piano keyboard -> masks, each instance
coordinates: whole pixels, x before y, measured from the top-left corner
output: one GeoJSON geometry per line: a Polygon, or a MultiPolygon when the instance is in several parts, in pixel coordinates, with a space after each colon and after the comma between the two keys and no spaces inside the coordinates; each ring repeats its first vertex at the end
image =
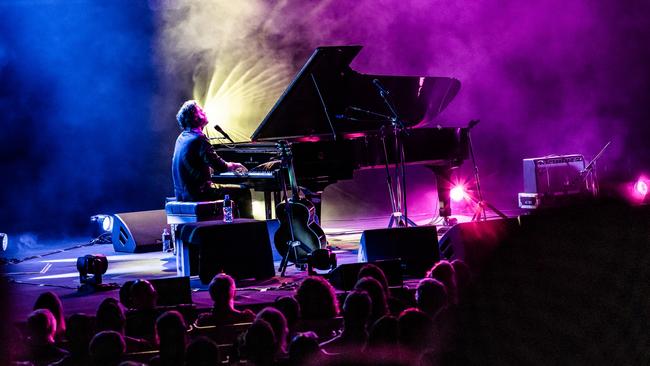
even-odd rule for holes
{"type": "Polygon", "coordinates": [[[266,178],[275,179],[277,176],[277,172],[273,171],[249,171],[244,173],[240,173],[229,171],[213,175],[213,179],[217,177],[223,177],[228,180],[228,177],[239,178],[264,179],[266,178]]]}

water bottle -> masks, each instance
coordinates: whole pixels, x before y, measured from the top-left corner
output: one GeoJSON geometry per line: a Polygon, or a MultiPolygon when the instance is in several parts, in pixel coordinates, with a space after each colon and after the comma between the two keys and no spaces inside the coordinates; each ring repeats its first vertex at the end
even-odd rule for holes
{"type": "Polygon", "coordinates": [[[233,221],[233,207],[232,202],[228,194],[226,194],[225,196],[224,194],[223,207],[223,221],[226,223],[232,223],[233,221]]]}
{"type": "Polygon", "coordinates": [[[162,247],[163,252],[169,252],[171,249],[171,234],[168,228],[166,227],[165,227],[162,233],[162,247]]]}

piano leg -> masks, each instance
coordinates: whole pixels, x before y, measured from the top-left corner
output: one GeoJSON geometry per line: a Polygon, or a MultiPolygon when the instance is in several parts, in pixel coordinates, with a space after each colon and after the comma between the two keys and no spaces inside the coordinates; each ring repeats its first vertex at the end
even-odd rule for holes
{"type": "Polygon", "coordinates": [[[444,221],[447,222],[449,217],[452,213],[450,204],[451,202],[450,196],[451,186],[451,174],[452,168],[447,167],[433,166],[426,166],[429,168],[436,174],[436,182],[439,201],[439,213],[440,217],[443,217],[444,221]]]}

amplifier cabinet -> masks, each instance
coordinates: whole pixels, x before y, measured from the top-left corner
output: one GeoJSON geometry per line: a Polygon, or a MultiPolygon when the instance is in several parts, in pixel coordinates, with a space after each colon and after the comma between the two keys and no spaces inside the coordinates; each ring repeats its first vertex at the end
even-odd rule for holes
{"type": "Polygon", "coordinates": [[[585,167],[584,157],[578,153],[571,155],[555,155],[537,158],[531,158],[523,159],[523,169],[524,193],[536,193],[541,196],[573,195],[571,194],[583,193],[588,190],[584,180],[579,174],[585,167]]]}

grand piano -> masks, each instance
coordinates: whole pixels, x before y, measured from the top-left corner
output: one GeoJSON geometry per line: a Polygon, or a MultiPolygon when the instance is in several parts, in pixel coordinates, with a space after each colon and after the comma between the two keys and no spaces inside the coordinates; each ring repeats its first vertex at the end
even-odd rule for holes
{"type": "Polygon", "coordinates": [[[277,191],[278,172],[255,172],[255,166],[277,158],[276,141],[287,140],[292,145],[294,169],[299,185],[310,191],[319,208],[319,195],[326,186],[339,180],[352,179],[354,170],[383,166],[388,155],[389,164],[395,164],[397,155],[392,142],[394,131],[388,108],[376,88],[377,80],[387,91],[406,130],[401,134],[406,164],[424,164],[436,174],[441,216],[448,217],[451,213],[449,202],[449,177],[452,169],[459,166],[468,156],[468,128],[419,128],[415,126],[435,117],[451,102],[461,88],[458,79],[444,77],[394,76],[362,74],[351,69],[349,65],[361,50],[362,46],[335,46],[317,48],[252,135],[251,142],[214,145],[224,160],[242,162],[251,172],[248,176],[215,175],[212,180],[217,183],[242,183],[261,191],[277,191]],[[386,139],[387,155],[383,150],[382,138],[386,139]]]}

